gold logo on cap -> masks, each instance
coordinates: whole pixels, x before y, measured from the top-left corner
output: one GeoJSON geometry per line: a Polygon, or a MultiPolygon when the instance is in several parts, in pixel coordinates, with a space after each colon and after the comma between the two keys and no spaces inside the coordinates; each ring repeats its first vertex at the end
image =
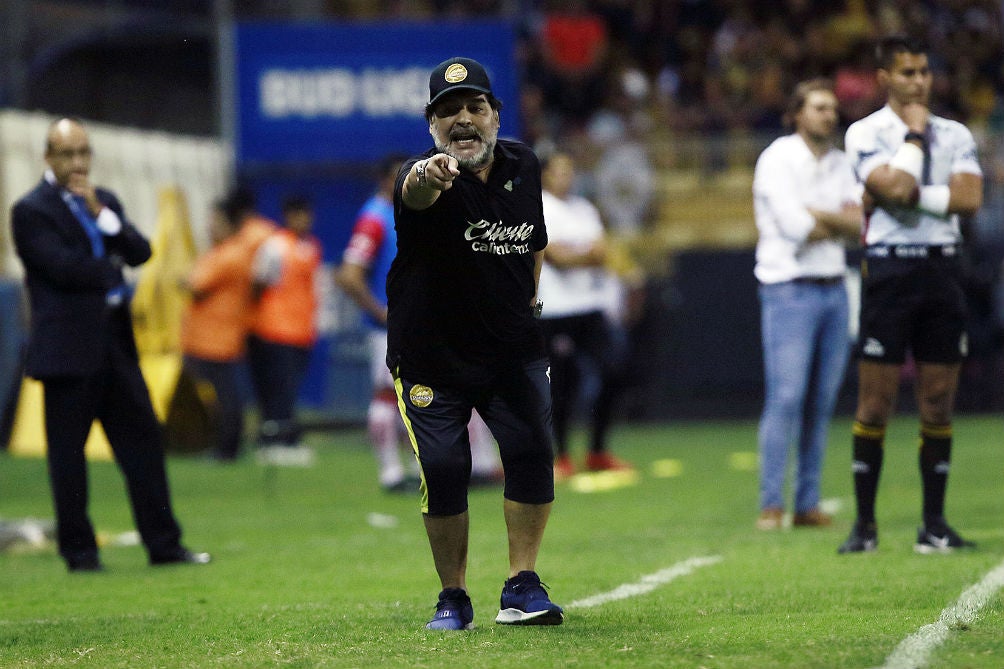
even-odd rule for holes
{"type": "Polygon", "coordinates": [[[409,395],[413,405],[420,408],[424,408],[430,405],[433,400],[434,396],[433,390],[427,386],[421,385],[414,385],[411,389],[409,395]]]}
{"type": "Polygon", "coordinates": [[[456,63],[451,65],[446,69],[444,77],[447,82],[455,84],[463,81],[467,78],[468,72],[465,66],[459,63],[456,63]]]}

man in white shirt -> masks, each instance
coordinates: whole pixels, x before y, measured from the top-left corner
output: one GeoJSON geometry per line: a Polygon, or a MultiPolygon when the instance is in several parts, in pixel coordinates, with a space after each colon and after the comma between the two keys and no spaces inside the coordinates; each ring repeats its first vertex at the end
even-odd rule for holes
{"type": "Polygon", "coordinates": [[[844,244],[859,234],[862,218],[860,191],[847,156],[833,145],[838,121],[837,100],[829,80],[815,79],[798,84],[791,98],[786,119],[795,131],[774,141],[758,158],[753,183],[755,217],[759,233],[754,274],[759,282],[766,397],[759,428],[760,472],[760,514],[755,525],[762,530],[780,529],[784,514],[784,483],[789,446],[796,444],[798,455],[793,522],[795,526],[826,526],[832,520],[819,509],[820,479],[828,428],[849,355],[848,296],[843,282],[846,266],[844,244]]]}
{"type": "Polygon", "coordinates": [[[896,403],[902,366],[909,350],[917,365],[916,394],[921,423],[919,462],[923,487],[923,523],[914,549],[921,553],[942,552],[973,545],[959,536],[944,520],[944,502],[952,443],[952,414],[961,366],[968,347],[966,333],[967,305],[962,283],[960,216],[972,216],[982,204],[982,175],[972,134],[964,125],[929,113],[932,78],[925,45],[903,36],[884,37],[877,49],[878,81],[888,94],[888,105],[850,126],[844,142],[858,179],[865,189],[865,204],[869,214],[864,236],[865,250],[858,356],[859,398],[853,429],[853,472],[857,506],[857,521],[839,553],[871,551],[878,547],[874,505],[882,462],[886,425],[896,403]]]}

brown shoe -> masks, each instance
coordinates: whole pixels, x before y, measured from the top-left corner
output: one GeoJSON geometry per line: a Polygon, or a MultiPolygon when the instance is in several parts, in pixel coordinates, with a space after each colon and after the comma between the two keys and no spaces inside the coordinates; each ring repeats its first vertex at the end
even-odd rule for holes
{"type": "Polygon", "coordinates": [[[817,508],[813,508],[806,512],[794,514],[792,524],[797,527],[825,527],[831,525],[832,521],[832,517],[824,513],[817,508]]]}
{"type": "Polygon", "coordinates": [[[775,507],[770,507],[762,510],[754,525],[757,529],[765,531],[772,531],[781,529],[783,520],[783,509],[775,507]]]}

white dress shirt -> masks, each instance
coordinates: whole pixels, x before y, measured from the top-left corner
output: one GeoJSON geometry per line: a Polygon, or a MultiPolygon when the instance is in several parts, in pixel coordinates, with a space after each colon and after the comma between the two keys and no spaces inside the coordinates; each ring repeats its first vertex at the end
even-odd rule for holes
{"type": "Polygon", "coordinates": [[[802,277],[831,277],[843,275],[846,267],[844,244],[840,241],[831,239],[810,242],[806,240],[816,221],[807,208],[837,212],[845,204],[860,203],[861,190],[846,154],[833,147],[818,160],[800,135],[796,133],[775,139],[761,154],[756,164],[753,183],[754,213],[759,234],[756,252],[755,276],[762,283],[778,283],[802,277]]]}

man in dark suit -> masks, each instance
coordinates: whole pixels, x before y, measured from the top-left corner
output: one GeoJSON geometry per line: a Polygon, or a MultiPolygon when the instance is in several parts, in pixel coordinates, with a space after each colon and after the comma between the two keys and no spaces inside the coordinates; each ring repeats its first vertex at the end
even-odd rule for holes
{"type": "Polygon", "coordinates": [[[180,544],[181,531],[171,509],[161,433],[140,368],[131,325],[128,290],[123,278],[122,266],[139,266],[151,256],[150,243],[129,223],[115,194],[90,184],[91,149],[87,132],[78,120],[64,118],[49,126],[45,156],[48,167],[40,184],[14,204],[12,215],[14,243],[25,268],[32,315],[25,371],[43,383],[49,472],[55,507],[59,550],[70,571],[94,571],[102,569],[92,525],[87,513],[88,489],[84,446],[93,420],[100,420],[126,482],[134,518],[151,564],[207,563],[210,555],[191,552],[180,544]]]}

